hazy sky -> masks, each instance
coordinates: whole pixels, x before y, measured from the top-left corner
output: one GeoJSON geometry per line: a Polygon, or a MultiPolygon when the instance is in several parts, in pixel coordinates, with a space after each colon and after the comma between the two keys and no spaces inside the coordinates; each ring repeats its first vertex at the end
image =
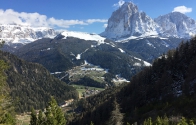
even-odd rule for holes
{"type": "MultiPolygon", "coordinates": [[[[68,30],[85,32],[94,33],[100,33],[104,31],[107,21],[110,17],[113,11],[119,8],[125,1],[129,2],[130,0],[98,0],[0,0],[0,24],[15,23],[25,25],[36,26],[49,27],[57,29],[63,29],[68,30]]],[[[132,0],[130,1],[137,5],[140,11],[144,11],[149,16],[153,18],[169,13],[173,11],[179,11],[196,20],[196,0],[132,0]]]]}

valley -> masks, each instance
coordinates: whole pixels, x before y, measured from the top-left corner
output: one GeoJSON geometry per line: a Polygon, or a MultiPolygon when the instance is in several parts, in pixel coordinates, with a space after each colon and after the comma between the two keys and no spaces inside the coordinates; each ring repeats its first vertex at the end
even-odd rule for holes
{"type": "MultiPolygon", "coordinates": [[[[167,14],[159,16],[153,19],[144,12],[138,9],[137,5],[131,2],[127,2],[120,0],[118,4],[122,4],[115,9],[108,20],[93,19],[85,20],[71,20],[71,22],[63,20],[57,20],[42,15],[42,25],[31,26],[26,24],[24,16],[24,12],[20,18],[23,22],[17,23],[0,24],[0,82],[0,124],[45,125],[111,125],[115,124],[122,125],[136,124],[149,125],[156,125],[162,122],[173,125],[187,122],[187,125],[196,123],[196,76],[195,72],[196,68],[196,21],[183,13],[173,11],[167,14]],[[60,29],[58,23],[69,29],[79,25],[86,26],[95,23],[108,23],[104,25],[105,30],[100,34],[77,31],[71,31],[60,29]],[[64,25],[70,23],[69,27],[64,25]],[[45,24],[49,22],[54,24],[45,24]],[[25,22],[25,25],[20,24],[25,22]],[[54,27],[59,30],[53,29],[54,27]]],[[[38,13],[32,13],[28,18],[39,16],[38,13]]],[[[39,23],[40,18],[32,18],[39,23]]],[[[13,14],[13,10],[7,11],[13,14]]],[[[84,29],[80,26],[80,30],[84,29]]]]}

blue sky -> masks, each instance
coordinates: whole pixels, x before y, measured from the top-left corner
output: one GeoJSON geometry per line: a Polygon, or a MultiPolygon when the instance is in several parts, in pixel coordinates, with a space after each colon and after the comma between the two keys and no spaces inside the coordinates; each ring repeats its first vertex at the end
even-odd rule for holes
{"type": "MultiPolygon", "coordinates": [[[[85,32],[94,33],[100,33],[104,31],[105,27],[104,27],[107,23],[107,21],[111,15],[113,11],[114,11],[122,4],[126,1],[126,2],[131,1],[129,0],[88,0],[49,0],[0,0],[0,24],[13,23],[21,24],[22,25],[41,26],[45,27],[45,26],[57,29],[63,29],[68,30],[85,32]]],[[[135,4],[137,5],[140,11],[144,11],[149,16],[152,18],[156,18],[160,15],[163,15],[171,12],[175,10],[177,11],[181,11],[190,17],[196,20],[196,0],[131,0],[135,4]]]]}

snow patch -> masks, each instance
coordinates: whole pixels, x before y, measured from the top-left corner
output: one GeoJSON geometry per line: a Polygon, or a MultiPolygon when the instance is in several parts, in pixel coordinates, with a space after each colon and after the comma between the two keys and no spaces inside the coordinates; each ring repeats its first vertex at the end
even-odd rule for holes
{"type": "Polygon", "coordinates": [[[53,73],[49,73],[52,74],[61,74],[63,72],[55,72],[53,73]]]}
{"type": "Polygon", "coordinates": [[[152,43],[151,44],[149,40],[146,40],[148,45],[154,48],[156,48],[152,43]]]}
{"type": "Polygon", "coordinates": [[[77,60],[81,59],[81,54],[77,54],[76,58],[77,60]]]}
{"type": "Polygon", "coordinates": [[[168,45],[163,39],[162,41],[162,45],[167,46],[165,47],[169,47],[169,43],[168,45]]]}
{"type": "Polygon", "coordinates": [[[107,44],[113,47],[117,47],[112,43],[104,43],[107,44]]]}
{"type": "Polygon", "coordinates": [[[91,70],[98,71],[105,71],[103,72],[108,73],[108,69],[105,69],[99,66],[94,65],[90,63],[85,60],[84,59],[84,64],[82,68],[81,69],[81,70],[86,71],[93,71],[91,70]],[[89,66],[89,68],[84,67],[86,66],[89,66]]]}
{"type": "Polygon", "coordinates": [[[115,83],[117,83],[129,82],[131,82],[125,79],[126,78],[121,77],[120,73],[119,75],[116,75],[115,78],[114,78],[111,80],[115,83]]]}
{"type": "MultiPolygon", "coordinates": [[[[134,57],[134,59],[141,61],[144,63],[144,66],[153,66],[151,64],[146,61],[142,60],[142,59],[134,57]]],[[[141,63],[136,63],[132,66],[141,66],[141,63]]]]}
{"type": "Polygon", "coordinates": [[[153,66],[151,64],[145,61],[143,61],[145,66],[153,66]]]}
{"type": "Polygon", "coordinates": [[[43,49],[40,51],[48,51],[52,49],[50,48],[46,48],[48,49],[43,49]]]}
{"type": "Polygon", "coordinates": [[[125,53],[125,51],[120,48],[117,49],[119,49],[121,53],[125,53]]]}
{"type": "Polygon", "coordinates": [[[134,59],[141,61],[143,61],[139,58],[134,57],[134,59]]]}
{"type": "Polygon", "coordinates": [[[96,47],[96,45],[91,45],[91,48],[96,47]]]}
{"type": "Polygon", "coordinates": [[[70,53],[70,54],[70,55],[74,56],[76,55],[71,52],[70,53]]]}
{"type": "Polygon", "coordinates": [[[141,63],[134,63],[133,66],[141,66],[141,63]]]}
{"type": "Polygon", "coordinates": [[[87,51],[88,51],[89,48],[87,49],[83,52],[81,54],[77,54],[76,58],[77,60],[81,59],[81,55],[87,51]]]}
{"type": "Polygon", "coordinates": [[[62,39],[67,39],[67,37],[73,37],[86,40],[92,40],[97,41],[99,45],[104,43],[104,40],[107,38],[102,37],[99,35],[95,34],[91,34],[83,32],[79,32],[69,31],[65,31],[61,33],[63,36],[66,36],[62,39]]]}

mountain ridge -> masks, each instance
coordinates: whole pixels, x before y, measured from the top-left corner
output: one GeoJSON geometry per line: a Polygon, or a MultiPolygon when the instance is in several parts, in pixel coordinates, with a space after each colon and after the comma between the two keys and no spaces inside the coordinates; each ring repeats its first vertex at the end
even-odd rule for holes
{"type": "Polygon", "coordinates": [[[6,42],[6,44],[10,45],[15,44],[24,44],[24,45],[34,41],[38,39],[45,38],[54,38],[59,32],[54,30],[54,29],[46,27],[32,27],[23,25],[11,24],[5,24],[7,25],[0,24],[0,30],[1,30],[0,34],[0,38],[6,42]]]}
{"type": "Polygon", "coordinates": [[[190,38],[196,34],[196,21],[179,12],[173,12],[162,16],[156,17],[158,18],[153,19],[147,15],[146,14],[145,12],[140,12],[137,6],[131,2],[125,2],[120,8],[113,12],[111,16],[108,21],[108,24],[104,32],[103,31],[100,35],[110,39],[116,40],[123,39],[133,36],[148,37],[152,36],[152,37],[156,36],[157,37],[167,37],[186,38],[190,38]]]}

